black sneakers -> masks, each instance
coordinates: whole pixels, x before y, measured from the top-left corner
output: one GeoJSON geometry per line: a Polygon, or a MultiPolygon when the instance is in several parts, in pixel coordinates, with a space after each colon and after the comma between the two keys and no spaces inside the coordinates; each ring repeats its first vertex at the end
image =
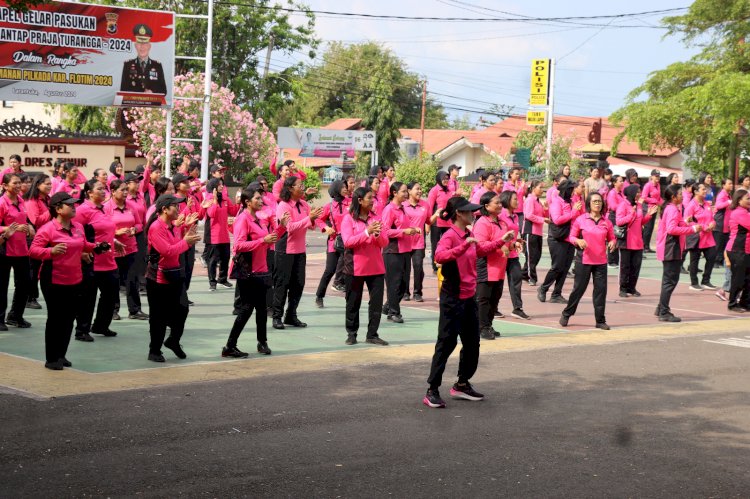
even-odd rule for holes
{"type": "Polygon", "coordinates": [[[319,297],[316,297],[315,302],[315,306],[316,304],[317,308],[324,308],[324,303],[323,298],[319,297]]]}
{"type": "Polygon", "coordinates": [[[14,326],[20,328],[29,328],[33,325],[27,321],[23,319],[19,319],[7,317],[4,324],[14,326]]]}
{"type": "Polygon", "coordinates": [[[596,328],[604,330],[610,330],[610,326],[609,326],[605,323],[596,323],[596,328]]]}
{"type": "Polygon", "coordinates": [[[403,323],[404,321],[401,315],[388,315],[387,318],[388,321],[395,323],[403,323]]]}
{"type": "Polygon", "coordinates": [[[366,339],[366,343],[368,343],[383,346],[388,346],[389,344],[388,342],[384,340],[379,337],[374,337],[372,338],[368,338],[366,339]]]}
{"type": "Polygon", "coordinates": [[[307,327],[307,323],[301,322],[298,318],[294,317],[296,318],[288,318],[284,320],[283,324],[285,325],[289,325],[294,327],[303,328],[307,327]]]}
{"type": "Polygon", "coordinates": [[[160,363],[164,363],[166,361],[165,360],[164,356],[160,353],[149,353],[148,356],[148,360],[154,362],[160,363]]]}
{"type": "Polygon", "coordinates": [[[63,364],[61,360],[57,360],[59,361],[49,362],[50,361],[45,362],[45,368],[52,370],[63,370],[63,364]]]}
{"type": "Polygon", "coordinates": [[[149,315],[144,313],[143,312],[139,310],[139,311],[133,314],[129,314],[128,319],[139,320],[147,320],[149,319],[149,315]]]}
{"type": "Polygon", "coordinates": [[[91,334],[87,333],[82,333],[84,334],[76,334],[75,336],[75,340],[86,342],[93,342],[94,338],[89,335],[91,334]]]}
{"type": "Polygon", "coordinates": [[[259,353],[265,355],[271,355],[272,351],[271,350],[268,346],[266,342],[258,342],[257,347],[258,354],[259,353]]]}
{"type": "Polygon", "coordinates": [[[532,318],[526,314],[522,309],[514,309],[511,314],[514,317],[520,319],[530,320],[532,318]]]}
{"type": "Polygon", "coordinates": [[[177,341],[170,337],[164,341],[164,347],[165,347],[173,351],[176,356],[181,359],[185,359],[187,357],[186,353],[182,350],[181,346],[177,341]]]}
{"type": "Polygon", "coordinates": [[[357,344],[357,340],[356,335],[348,335],[347,339],[345,342],[346,345],[353,345],[357,344]]]}
{"type": "Polygon", "coordinates": [[[96,334],[101,335],[107,337],[113,337],[117,336],[117,332],[115,332],[109,329],[107,329],[103,331],[92,331],[93,334],[96,334]]]}
{"type": "Polygon", "coordinates": [[[568,300],[565,298],[561,296],[552,296],[549,301],[550,303],[561,304],[568,304],[568,300]]]}
{"type": "Polygon", "coordinates": [[[42,307],[35,298],[31,298],[27,300],[26,308],[33,309],[42,309],[42,307]]]}
{"type": "Polygon", "coordinates": [[[429,407],[434,408],[445,408],[446,404],[441,397],[438,389],[428,389],[423,399],[423,404],[429,407]]]}
{"type": "Polygon", "coordinates": [[[227,358],[244,358],[249,356],[249,354],[245,352],[240,351],[237,347],[229,347],[225,346],[222,350],[221,356],[227,358]]]}
{"type": "Polygon", "coordinates": [[[495,334],[494,330],[490,327],[488,327],[480,330],[480,338],[486,340],[495,340],[495,334]]]}
{"type": "Polygon", "coordinates": [[[219,281],[218,284],[226,288],[233,288],[233,284],[227,281],[219,281]]]}
{"type": "Polygon", "coordinates": [[[484,395],[474,390],[471,384],[467,381],[466,383],[462,384],[457,383],[453,385],[450,391],[450,395],[455,398],[461,398],[466,400],[475,401],[480,401],[484,399],[484,395]]]}
{"type": "Polygon", "coordinates": [[[413,296],[413,298],[415,302],[424,302],[424,300],[422,294],[416,293],[413,296]]]}
{"type": "Polygon", "coordinates": [[[666,314],[664,314],[659,316],[659,321],[664,322],[681,322],[681,318],[677,317],[670,313],[666,314]]]}

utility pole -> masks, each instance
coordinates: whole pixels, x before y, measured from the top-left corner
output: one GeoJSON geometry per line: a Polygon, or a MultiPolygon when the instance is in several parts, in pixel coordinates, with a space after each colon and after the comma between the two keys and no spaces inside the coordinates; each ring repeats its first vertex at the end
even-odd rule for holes
{"type": "Polygon", "coordinates": [[[422,97],[421,120],[420,128],[421,132],[421,137],[419,147],[419,160],[421,161],[423,150],[425,127],[426,101],[426,86],[427,82],[425,79],[423,82],[422,97]]]}
{"type": "Polygon", "coordinates": [[[265,98],[267,90],[267,79],[269,71],[271,56],[274,45],[274,36],[271,32],[267,50],[262,79],[262,91],[260,96],[260,100],[263,101],[265,98]]]}
{"type": "Polygon", "coordinates": [[[546,177],[549,177],[549,169],[551,164],[552,158],[553,131],[554,111],[555,78],[555,59],[550,59],[549,99],[548,112],[546,155],[548,159],[546,169],[546,177]]]}

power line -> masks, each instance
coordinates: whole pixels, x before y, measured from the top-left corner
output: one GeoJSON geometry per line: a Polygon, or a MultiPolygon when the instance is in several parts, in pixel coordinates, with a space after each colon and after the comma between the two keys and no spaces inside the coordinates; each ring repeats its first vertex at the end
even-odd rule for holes
{"type": "MultiPolygon", "coordinates": [[[[242,6],[265,10],[307,14],[311,13],[339,17],[381,20],[412,21],[451,22],[504,22],[551,21],[599,19],[621,19],[654,14],[666,14],[686,10],[686,7],[656,10],[633,13],[626,13],[606,15],[553,17],[541,17],[520,19],[516,17],[510,17],[502,18],[498,17],[482,18],[454,17],[406,16],[349,12],[301,9],[278,6],[262,6],[238,1],[218,0],[214,3],[221,5],[242,6]]],[[[208,0],[201,0],[205,3],[208,0]]]]}

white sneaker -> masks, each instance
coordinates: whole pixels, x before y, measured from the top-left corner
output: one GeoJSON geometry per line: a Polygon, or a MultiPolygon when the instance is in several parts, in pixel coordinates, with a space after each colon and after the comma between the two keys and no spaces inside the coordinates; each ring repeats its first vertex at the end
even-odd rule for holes
{"type": "Polygon", "coordinates": [[[690,287],[689,285],[689,290],[694,291],[703,291],[703,288],[699,285],[691,285],[690,287]]]}

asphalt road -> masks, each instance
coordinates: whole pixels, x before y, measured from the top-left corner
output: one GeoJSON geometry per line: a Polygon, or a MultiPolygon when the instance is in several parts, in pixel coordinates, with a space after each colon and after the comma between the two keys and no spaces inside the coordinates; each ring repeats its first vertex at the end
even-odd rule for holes
{"type": "MultiPolygon", "coordinates": [[[[216,382],[39,401],[10,394],[0,395],[0,497],[136,496],[281,497],[503,497],[747,497],[750,492],[750,396],[748,392],[749,348],[706,342],[728,336],[716,334],[597,346],[579,346],[482,356],[474,386],[488,396],[484,402],[449,401],[447,410],[428,409],[421,404],[429,359],[414,359],[395,366],[365,364],[355,369],[336,369],[308,376],[286,375],[246,381],[216,382]]],[[[445,397],[457,365],[454,353],[443,388],[445,397]]]]}

